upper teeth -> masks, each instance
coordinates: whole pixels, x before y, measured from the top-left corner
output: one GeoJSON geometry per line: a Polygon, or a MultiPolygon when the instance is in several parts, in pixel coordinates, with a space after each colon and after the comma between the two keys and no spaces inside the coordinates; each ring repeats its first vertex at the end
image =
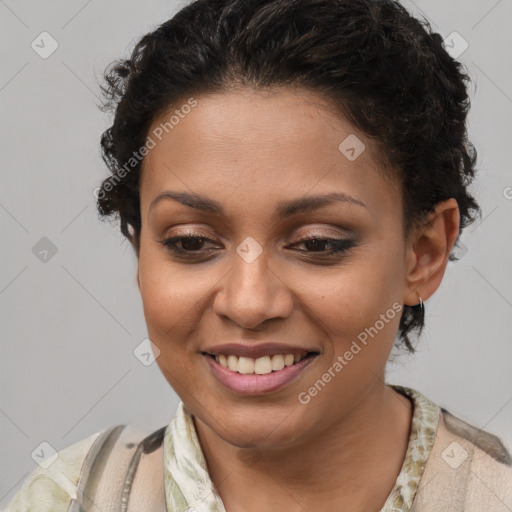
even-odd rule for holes
{"type": "Polygon", "coordinates": [[[236,372],[244,374],[266,374],[283,369],[286,366],[290,366],[304,358],[308,354],[279,354],[271,356],[269,355],[254,359],[249,357],[240,357],[233,355],[227,355],[221,354],[215,356],[215,360],[224,367],[236,372]]]}

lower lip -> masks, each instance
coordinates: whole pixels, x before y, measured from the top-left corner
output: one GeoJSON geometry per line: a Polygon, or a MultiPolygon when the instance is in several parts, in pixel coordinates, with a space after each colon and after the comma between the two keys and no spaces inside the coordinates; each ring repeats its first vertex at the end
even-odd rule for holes
{"type": "Polygon", "coordinates": [[[252,374],[243,374],[229,370],[221,365],[212,357],[208,355],[204,355],[216,378],[228,389],[240,395],[251,396],[267,394],[278,391],[286,386],[299,376],[299,375],[317,356],[312,354],[297,363],[286,367],[281,370],[262,375],[252,374]]]}

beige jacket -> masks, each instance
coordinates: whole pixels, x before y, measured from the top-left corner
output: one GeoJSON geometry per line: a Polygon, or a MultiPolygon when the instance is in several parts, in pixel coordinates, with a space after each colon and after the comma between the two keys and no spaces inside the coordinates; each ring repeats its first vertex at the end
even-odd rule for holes
{"type": "Polygon", "coordinates": [[[512,512],[512,458],[499,438],[487,432],[480,430],[456,417],[441,407],[436,437],[423,472],[410,512],[512,512]]]}

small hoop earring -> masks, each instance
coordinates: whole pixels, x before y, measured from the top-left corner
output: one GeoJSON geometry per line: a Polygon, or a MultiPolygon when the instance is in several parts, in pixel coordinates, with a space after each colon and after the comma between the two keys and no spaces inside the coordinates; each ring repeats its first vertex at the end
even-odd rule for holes
{"type": "Polygon", "coordinates": [[[417,293],[420,303],[416,305],[412,306],[415,308],[419,308],[423,313],[424,307],[423,301],[421,297],[421,296],[417,293]]]}

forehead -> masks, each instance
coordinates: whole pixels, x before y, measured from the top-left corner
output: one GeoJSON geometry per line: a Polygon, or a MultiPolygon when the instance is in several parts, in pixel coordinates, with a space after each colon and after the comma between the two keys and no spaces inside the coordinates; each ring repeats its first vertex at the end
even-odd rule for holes
{"type": "Polygon", "coordinates": [[[195,97],[195,106],[184,108],[176,105],[155,118],[148,132],[155,144],[143,161],[141,184],[141,208],[147,210],[151,201],[158,195],[168,189],[216,197],[221,201],[249,205],[257,199],[263,210],[272,202],[304,196],[338,192],[352,195],[366,203],[371,213],[377,214],[381,208],[388,207],[400,200],[397,188],[385,178],[376,149],[372,142],[319,96],[304,90],[275,89],[263,92],[243,89],[195,97]]]}

